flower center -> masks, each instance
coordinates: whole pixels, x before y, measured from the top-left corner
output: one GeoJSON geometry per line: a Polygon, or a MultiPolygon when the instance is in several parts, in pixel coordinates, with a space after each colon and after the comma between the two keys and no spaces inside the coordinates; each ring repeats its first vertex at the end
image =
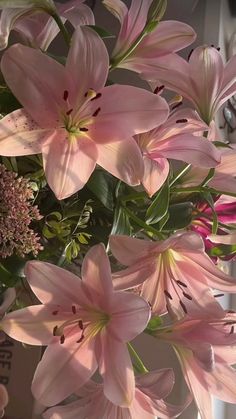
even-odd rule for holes
{"type": "Polygon", "coordinates": [[[63,99],[65,102],[66,108],[67,109],[63,110],[62,116],[64,127],[69,134],[69,138],[78,137],[79,135],[88,136],[87,132],[89,131],[89,125],[93,123],[94,119],[99,113],[101,111],[101,107],[97,107],[91,106],[91,102],[92,102],[100,98],[103,95],[100,93],[96,93],[94,89],[89,89],[84,95],[84,99],[81,105],[75,110],[71,105],[69,99],[69,93],[67,89],[63,93],[63,99]]]}
{"type": "MultiPolygon", "coordinates": [[[[72,304],[71,310],[72,312],[71,318],[59,325],[54,325],[52,335],[60,337],[60,343],[62,344],[65,342],[66,336],[71,334],[75,335],[76,339],[76,343],[80,343],[86,338],[91,338],[96,336],[108,323],[111,317],[106,313],[94,310],[89,308],[85,309],[81,309],[72,304]]],[[[59,312],[59,310],[55,310],[51,313],[56,316],[59,312]]]]}

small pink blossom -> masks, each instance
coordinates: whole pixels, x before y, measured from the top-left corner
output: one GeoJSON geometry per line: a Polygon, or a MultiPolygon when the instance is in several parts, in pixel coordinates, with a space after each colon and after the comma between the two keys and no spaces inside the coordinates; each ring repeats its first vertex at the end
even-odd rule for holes
{"type": "Polygon", "coordinates": [[[114,16],[119,19],[121,26],[115,47],[112,54],[112,61],[115,66],[132,70],[139,73],[154,67],[158,62],[161,57],[169,55],[184,48],[192,43],[196,37],[194,30],[188,25],[184,23],[176,21],[166,21],[158,22],[157,26],[152,32],[148,34],[138,43],[137,47],[132,50],[133,45],[144,29],[147,23],[149,9],[153,0],[132,0],[130,9],[120,0],[103,0],[103,3],[114,16]],[[131,49],[131,53],[126,53],[131,49]]]}
{"type": "Polygon", "coordinates": [[[236,322],[236,317],[235,313],[228,312],[222,319],[208,320],[196,319],[184,320],[169,327],[165,327],[155,332],[155,336],[172,344],[180,363],[185,380],[194,398],[202,419],[213,419],[211,399],[211,395],[230,403],[236,403],[236,388],[235,384],[236,370],[230,366],[236,362],[235,354],[236,342],[236,334],[234,329],[236,322]]]}
{"type": "Polygon", "coordinates": [[[176,92],[192,102],[194,106],[204,121],[208,124],[213,120],[218,109],[232,96],[236,93],[236,56],[232,57],[225,66],[220,53],[216,48],[205,45],[195,48],[188,62],[176,54],[170,55],[159,60],[156,66],[148,71],[144,70],[142,76],[146,79],[152,81],[157,81],[162,84],[167,88],[176,92]]]}
{"type": "Polygon", "coordinates": [[[136,140],[142,152],[144,163],[144,175],[142,183],[147,192],[151,196],[163,185],[169,173],[169,165],[168,158],[184,161],[202,167],[215,167],[220,161],[220,153],[217,148],[203,137],[194,135],[195,134],[208,129],[207,125],[198,117],[197,113],[189,109],[183,109],[171,114],[167,121],[158,127],[148,132],[140,134],[134,137],[136,140]]]}
{"type": "Polygon", "coordinates": [[[143,174],[143,165],[141,153],[132,135],[150,130],[167,118],[169,110],[165,100],[145,90],[131,86],[115,85],[104,87],[107,78],[109,63],[108,53],[102,40],[93,30],[87,27],[78,27],[74,33],[71,46],[65,67],[42,52],[18,44],[11,47],[5,52],[1,62],[1,66],[5,79],[12,91],[24,107],[4,117],[0,122],[0,155],[15,156],[42,153],[44,167],[48,183],[58,199],[64,199],[81,189],[89,178],[97,163],[105,169],[125,182],[134,185],[139,184],[143,174]]]}
{"type": "Polygon", "coordinates": [[[113,254],[119,262],[129,267],[114,274],[114,285],[116,289],[128,289],[140,286],[140,295],[151,304],[153,312],[159,315],[164,314],[168,311],[173,318],[180,318],[184,315],[202,317],[222,317],[223,310],[214,297],[213,289],[229,292],[236,292],[236,282],[234,278],[223,273],[211,260],[204,251],[204,244],[201,236],[193,232],[185,232],[172,235],[167,240],[155,242],[123,236],[110,236],[110,247],[113,254]]]}
{"type": "Polygon", "coordinates": [[[90,249],[83,262],[82,269],[82,280],[70,272],[51,264],[37,261],[27,262],[25,271],[27,279],[33,291],[42,304],[32,306],[7,314],[3,319],[1,323],[2,330],[15,339],[33,345],[48,345],[43,357],[36,370],[32,385],[32,390],[36,399],[45,406],[52,406],[62,401],[77,389],[85,384],[98,368],[103,379],[105,396],[113,403],[122,406],[129,406],[133,400],[135,389],[134,373],[126,343],[143,331],[149,321],[150,309],[147,303],[140,297],[123,292],[113,290],[109,261],[102,244],[90,249]]]}
{"type": "Polygon", "coordinates": [[[163,398],[167,397],[171,391],[174,383],[174,377],[172,369],[164,369],[153,371],[136,377],[136,386],[134,399],[129,407],[122,407],[115,405],[104,396],[103,386],[92,381],[88,382],[85,387],[76,393],[82,398],[77,401],[68,404],[64,406],[57,406],[47,410],[43,415],[44,419],[55,419],[59,418],[68,419],[76,418],[85,419],[97,419],[99,410],[99,418],[106,419],[155,419],[156,417],[164,419],[173,418],[179,416],[189,403],[189,398],[183,406],[175,406],[165,402],[163,398]]]}

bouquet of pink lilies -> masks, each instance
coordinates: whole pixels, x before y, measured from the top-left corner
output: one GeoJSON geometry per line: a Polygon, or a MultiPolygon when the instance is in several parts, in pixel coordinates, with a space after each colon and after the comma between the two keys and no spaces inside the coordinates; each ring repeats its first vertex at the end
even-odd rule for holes
{"type": "MultiPolygon", "coordinates": [[[[50,0],[0,0],[0,46],[2,50],[0,92],[0,247],[1,339],[6,335],[25,344],[47,347],[33,377],[32,394],[42,407],[42,419],[135,419],[176,418],[194,401],[202,419],[213,419],[211,395],[230,403],[236,403],[236,329],[236,312],[222,308],[220,298],[226,293],[236,293],[236,279],[219,268],[219,260],[232,260],[236,252],[236,149],[224,139],[215,119],[218,111],[236,92],[236,55],[224,64],[218,47],[205,45],[196,47],[186,60],[176,53],[190,45],[197,39],[194,30],[185,23],[163,20],[168,0],[132,0],[129,10],[122,0],[103,0],[103,6],[119,20],[120,30],[117,37],[95,24],[93,12],[82,0],[70,0],[60,4],[50,0]],[[189,391],[182,405],[171,404],[166,400],[173,388],[175,377],[173,369],[148,370],[132,342],[140,333],[173,346],[189,391]],[[120,68],[134,72],[144,88],[114,83],[113,71],[120,68]],[[66,57],[51,53],[51,44],[56,36],[61,36],[66,57]],[[16,31],[17,43],[7,46],[11,31],[16,31]],[[115,38],[112,52],[108,55],[107,38],[115,38]],[[28,293],[34,305],[28,305],[28,293]]],[[[0,385],[0,416],[8,402],[7,388],[0,385]]]]}

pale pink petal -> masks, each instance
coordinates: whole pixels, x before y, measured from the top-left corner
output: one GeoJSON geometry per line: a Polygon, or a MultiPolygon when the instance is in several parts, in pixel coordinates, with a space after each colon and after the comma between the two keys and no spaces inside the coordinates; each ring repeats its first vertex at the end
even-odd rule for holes
{"type": "Polygon", "coordinates": [[[103,378],[104,386],[104,394],[109,400],[115,404],[123,407],[130,406],[134,397],[135,384],[134,373],[128,350],[125,344],[113,339],[110,335],[106,333],[101,337],[102,349],[102,355],[99,361],[99,371],[103,378]]]}
{"type": "Polygon", "coordinates": [[[53,134],[54,130],[40,128],[37,124],[27,112],[23,109],[19,109],[9,114],[0,120],[0,154],[4,156],[14,156],[29,155],[34,154],[41,153],[41,149],[43,144],[53,134]]]}
{"type": "Polygon", "coordinates": [[[57,266],[46,262],[36,261],[30,261],[26,263],[25,274],[28,282],[34,293],[43,304],[58,304],[66,307],[70,307],[74,304],[86,302],[84,294],[81,287],[81,280],[76,275],[57,266]]]}
{"type": "Polygon", "coordinates": [[[56,315],[52,314],[57,308],[54,301],[54,304],[48,307],[40,305],[30,306],[26,308],[15,311],[6,315],[1,322],[1,326],[5,333],[16,340],[32,345],[49,345],[53,340],[53,330],[56,325],[59,326],[72,316],[71,312],[66,313],[64,312],[60,312],[56,315]]]}
{"type": "Polygon", "coordinates": [[[192,133],[205,131],[209,130],[209,126],[201,119],[197,112],[192,109],[188,108],[183,108],[178,110],[171,114],[165,123],[160,129],[162,134],[160,139],[168,138],[174,135],[181,134],[188,134],[192,133]],[[185,122],[177,123],[175,122],[179,120],[188,120],[185,122]]]}
{"type": "Polygon", "coordinates": [[[113,274],[113,283],[114,289],[119,290],[126,290],[140,285],[149,278],[153,275],[156,276],[157,263],[152,257],[147,264],[142,261],[140,263],[136,263],[128,268],[117,272],[113,274]]]}
{"type": "Polygon", "coordinates": [[[194,232],[190,231],[184,231],[186,232],[177,233],[173,235],[169,238],[169,242],[170,242],[169,246],[178,251],[183,251],[187,249],[188,250],[190,249],[194,251],[204,251],[205,248],[204,243],[202,237],[198,234],[194,232]]]}
{"type": "Polygon", "coordinates": [[[158,23],[157,27],[154,31],[147,35],[135,50],[133,54],[138,60],[139,57],[148,59],[149,58],[154,58],[169,54],[173,52],[176,52],[186,47],[192,43],[196,39],[196,34],[192,27],[184,23],[177,21],[163,21],[158,23]]]}
{"type": "Polygon", "coordinates": [[[157,158],[154,160],[147,156],[143,156],[144,166],[144,175],[142,181],[142,183],[145,189],[151,198],[158,190],[159,190],[166,180],[168,176],[169,172],[169,164],[167,159],[163,158],[157,158]]]}
{"type": "Polygon", "coordinates": [[[222,235],[218,235],[212,234],[207,237],[211,242],[216,243],[218,243],[230,245],[236,244],[236,232],[233,232],[233,233],[222,235]]]}
{"type": "Polygon", "coordinates": [[[231,193],[235,194],[236,192],[236,180],[233,176],[221,173],[218,173],[217,170],[213,178],[208,184],[208,186],[213,188],[219,191],[223,191],[226,193],[231,193]]]}
{"type": "Polygon", "coordinates": [[[235,383],[236,377],[236,373],[235,369],[226,364],[224,360],[220,356],[220,358],[216,357],[217,362],[215,367],[211,373],[205,375],[205,382],[208,384],[209,390],[214,396],[226,402],[232,403],[236,403],[236,387],[235,383]]]}
{"type": "Polygon", "coordinates": [[[84,339],[81,344],[75,343],[75,338],[72,334],[72,338],[68,336],[63,344],[57,343],[51,344],[46,350],[36,370],[32,384],[32,392],[37,401],[47,406],[51,406],[60,402],[73,393],[77,389],[89,380],[97,368],[97,363],[95,355],[95,343],[94,339],[84,339]]]}
{"type": "Polygon", "coordinates": [[[146,132],[164,122],[168,118],[169,109],[166,101],[159,96],[152,93],[144,89],[137,88],[133,86],[117,85],[113,85],[104,88],[99,103],[101,110],[89,130],[91,137],[96,141],[106,143],[104,142],[123,140],[141,132],[146,132]]]}
{"type": "Polygon", "coordinates": [[[201,114],[204,115],[204,119],[206,122],[210,122],[212,118],[212,106],[217,95],[219,90],[220,90],[223,76],[223,61],[219,52],[213,47],[209,47],[205,45],[196,48],[191,55],[189,63],[192,85],[193,90],[198,98],[198,108],[201,114]]]}
{"type": "Polygon", "coordinates": [[[201,415],[201,419],[213,419],[212,406],[211,399],[211,395],[208,388],[205,384],[204,375],[204,371],[196,363],[193,356],[190,351],[181,350],[181,351],[176,352],[179,359],[184,376],[186,382],[195,400],[198,409],[201,415]]]}
{"type": "Polygon", "coordinates": [[[123,235],[111,235],[109,241],[110,247],[113,254],[123,265],[130,265],[139,261],[140,258],[149,256],[151,250],[155,247],[154,243],[150,241],[137,239],[133,238],[123,235]]]}
{"type": "Polygon", "coordinates": [[[0,414],[2,419],[4,416],[4,409],[7,405],[9,401],[8,393],[5,386],[1,384],[0,385],[0,410],[1,408],[0,414]]]}
{"type": "Polygon", "coordinates": [[[166,369],[156,370],[150,371],[149,373],[143,374],[136,377],[136,381],[137,385],[140,389],[140,390],[153,399],[161,399],[167,397],[172,390],[174,385],[175,379],[174,373],[172,369],[164,368],[166,369]]]}
{"type": "MultiPolygon", "coordinates": [[[[202,137],[195,136],[190,134],[180,134],[175,136],[168,139],[164,140],[158,144],[157,153],[163,154],[163,157],[184,161],[197,166],[211,168],[217,166],[220,161],[221,154],[217,148],[211,143],[202,137]]],[[[151,156],[155,157],[155,151],[152,151],[151,156]]]]}
{"type": "MultiPolygon", "coordinates": [[[[154,60],[149,60],[149,63],[145,62],[140,62],[140,64],[137,63],[138,68],[136,70],[143,74],[140,75],[146,80],[152,81],[156,81],[158,85],[163,85],[167,88],[174,91],[188,99],[192,100],[194,94],[191,88],[190,76],[189,63],[187,62],[181,57],[176,54],[170,54],[154,60]]],[[[132,61],[128,64],[136,69],[136,62],[133,66],[132,61]]]]}
{"type": "Polygon", "coordinates": [[[80,25],[95,25],[95,21],[93,13],[91,9],[80,1],[76,0],[71,0],[66,2],[66,4],[57,4],[57,8],[60,14],[61,15],[67,19],[74,27],[75,28],[80,25]]]}
{"type": "Polygon", "coordinates": [[[120,141],[112,141],[111,143],[101,144],[97,144],[98,156],[97,163],[110,173],[120,179],[126,183],[130,185],[139,185],[143,175],[143,162],[141,153],[136,143],[133,138],[127,138],[120,141]]]}
{"type": "MultiPolygon", "coordinates": [[[[159,315],[165,314],[167,311],[167,304],[166,297],[164,291],[168,291],[168,282],[170,282],[165,268],[161,257],[159,256],[156,261],[156,269],[143,284],[141,290],[141,296],[150,304],[152,309],[152,313],[159,315]]],[[[171,290],[172,299],[171,302],[171,306],[174,306],[174,294],[171,290]]],[[[179,300],[178,303],[179,306],[179,300]]]]}
{"type": "Polygon", "coordinates": [[[127,342],[132,340],[145,329],[149,320],[150,316],[150,308],[146,301],[141,298],[140,297],[129,292],[122,292],[116,291],[112,297],[110,302],[112,310],[112,317],[107,327],[107,331],[119,341],[127,342]]]}
{"type": "Polygon", "coordinates": [[[109,63],[109,57],[104,43],[97,33],[90,28],[86,27],[80,27],[78,26],[75,31],[72,38],[71,45],[67,59],[66,66],[67,73],[73,81],[73,98],[72,102],[75,102],[77,106],[84,101],[84,96],[89,89],[93,89],[97,93],[105,84],[107,78],[109,63]]]}
{"type": "Polygon", "coordinates": [[[121,25],[122,25],[125,17],[128,12],[128,9],[126,5],[120,0],[103,0],[103,3],[106,8],[119,20],[121,25]]]}
{"type": "Polygon", "coordinates": [[[99,244],[92,247],[87,253],[83,261],[81,274],[85,292],[89,294],[90,298],[94,301],[95,305],[99,300],[102,305],[110,306],[111,302],[110,303],[111,296],[113,289],[110,266],[108,257],[106,254],[105,249],[103,244],[99,244]]]}
{"type": "Polygon", "coordinates": [[[89,404],[85,405],[81,404],[80,400],[73,402],[66,405],[60,406],[56,406],[47,410],[47,411],[43,413],[42,418],[43,416],[43,419],[78,419],[84,419],[88,418],[92,419],[91,414],[91,407],[89,404]]]}
{"type": "Polygon", "coordinates": [[[236,73],[235,69],[236,63],[236,56],[233,56],[225,65],[223,77],[222,84],[219,95],[216,100],[215,105],[215,110],[217,110],[232,96],[236,93],[236,73]]]}
{"type": "Polygon", "coordinates": [[[43,128],[55,128],[58,124],[58,120],[60,115],[59,108],[62,109],[65,105],[63,98],[64,91],[72,90],[66,77],[64,67],[56,61],[40,51],[18,44],[11,47],[5,52],[1,61],[1,70],[8,85],[13,93],[26,110],[39,125],[43,128]]]}
{"type": "Polygon", "coordinates": [[[15,24],[17,20],[26,14],[26,9],[24,8],[7,8],[3,10],[2,10],[0,18],[0,50],[4,49],[7,47],[8,43],[8,39],[11,31],[15,24]]]}
{"type": "Polygon", "coordinates": [[[220,358],[225,361],[223,362],[229,365],[233,365],[236,364],[236,345],[230,346],[222,346],[221,344],[219,345],[214,345],[214,350],[215,356],[216,358],[220,358]]]}
{"type": "Polygon", "coordinates": [[[69,137],[69,134],[64,130],[57,130],[50,142],[47,143],[42,149],[44,168],[47,180],[50,187],[53,191],[58,199],[64,199],[70,196],[82,188],[88,180],[96,165],[97,155],[97,151],[96,146],[93,141],[86,137],[69,137]]]}
{"type": "Polygon", "coordinates": [[[192,348],[195,359],[197,361],[201,368],[208,372],[212,372],[213,371],[215,367],[215,362],[213,346],[208,343],[202,342],[197,342],[197,344],[189,346],[192,348]]]}

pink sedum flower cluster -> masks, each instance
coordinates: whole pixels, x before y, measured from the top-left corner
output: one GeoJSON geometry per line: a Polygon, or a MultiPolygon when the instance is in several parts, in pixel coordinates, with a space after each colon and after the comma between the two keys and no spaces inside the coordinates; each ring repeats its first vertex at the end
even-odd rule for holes
{"type": "MultiPolygon", "coordinates": [[[[190,26],[176,21],[161,21],[166,1],[132,0],[129,10],[121,0],[104,0],[103,4],[120,21],[120,29],[111,58],[96,26],[93,13],[82,0],[71,0],[62,5],[47,0],[3,2],[0,20],[0,47],[6,48],[11,30],[15,30],[24,41],[7,48],[1,60],[1,70],[8,88],[22,106],[0,119],[0,156],[27,158],[42,165],[44,196],[55,194],[55,202],[65,214],[58,211],[51,212],[52,226],[59,229],[59,238],[66,246],[58,264],[62,265],[70,230],[74,231],[73,242],[75,246],[77,225],[81,225],[82,214],[72,230],[65,215],[73,200],[73,195],[85,187],[98,164],[116,185],[111,194],[114,219],[110,239],[104,238],[108,251],[102,243],[92,246],[83,259],[80,276],[44,260],[31,260],[26,263],[25,274],[29,287],[40,303],[5,314],[1,321],[1,329],[11,337],[26,344],[47,346],[33,378],[32,391],[35,398],[45,408],[44,419],[133,419],[176,418],[194,400],[202,419],[212,419],[211,394],[224,401],[236,403],[235,377],[236,313],[222,308],[219,298],[225,293],[236,293],[236,279],[219,269],[205,251],[215,243],[236,244],[236,235],[230,231],[235,220],[235,198],[226,198],[225,194],[236,196],[235,165],[235,148],[219,146],[213,140],[219,140],[215,120],[216,111],[236,92],[235,56],[224,66],[220,53],[216,48],[204,45],[196,47],[187,62],[176,53],[196,40],[196,34],[190,26]],[[189,392],[183,405],[175,406],[165,400],[172,390],[175,379],[173,370],[169,368],[149,372],[136,352],[131,341],[143,332],[172,346],[178,358],[189,392]],[[154,92],[134,86],[110,83],[110,71],[116,68],[129,69],[156,86],[154,92]],[[47,51],[60,29],[68,45],[68,52],[64,65],[47,51]],[[170,208],[185,203],[192,205],[195,218],[183,226],[171,218],[170,208]],[[161,95],[166,88],[177,93],[168,103],[161,95]],[[178,173],[172,161],[176,160],[186,165],[178,173]],[[64,24],[68,19],[74,31],[71,38],[64,24]],[[188,100],[192,108],[179,108],[183,98],[188,100]],[[111,273],[109,255],[115,267],[111,273]],[[214,231],[217,216],[219,227],[214,231]]],[[[30,222],[41,218],[37,207],[30,204],[32,194],[27,181],[0,165],[0,256],[5,259],[14,252],[22,257],[31,251],[35,257],[40,248],[39,238],[30,228],[30,222]]],[[[6,390],[0,386],[0,416],[8,401],[6,390]]],[[[109,191],[104,187],[101,201],[104,205],[109,191]]],[[[92,234],[87,233],[79,244],[84,244],[92,234]]],[[[76,200],[72,209],[72,218],[78,215],[75,208],[76,200]]]]}

